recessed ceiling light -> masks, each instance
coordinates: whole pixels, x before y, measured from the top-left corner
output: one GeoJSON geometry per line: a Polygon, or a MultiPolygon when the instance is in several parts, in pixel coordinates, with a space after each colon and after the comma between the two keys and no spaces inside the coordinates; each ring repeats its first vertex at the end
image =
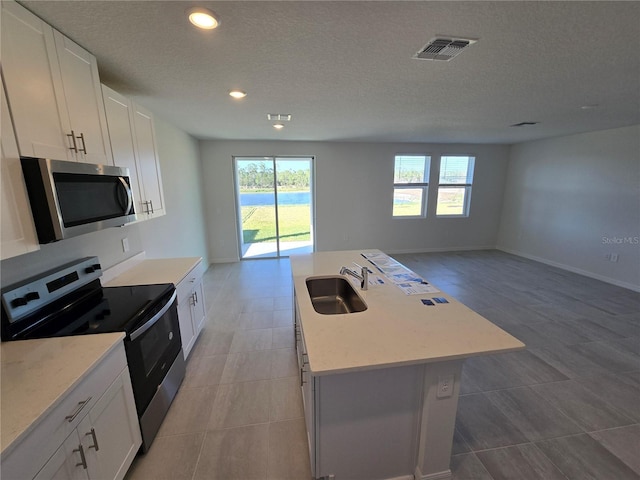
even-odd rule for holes
{"type": "Polygon", "coordinates": [[[583,110],[590,110],[598,108],[599,105],[597,104],[587,104],[589,105],[584,105],[580,107],[583,110]]]}
{"type": "Polygon", "coordinates": [[[199,28],[208,30],[215,29],[220,23],[217,17],[214,12],[208,9],[200,7],[193,7],[186,10],[189,20],[192,24],[199,28]]]}
{"type": "Polygon", "coordinates": [[[235,89],[233,91],[232,89],[229,93],[230,96],[236,99],[240,99],[243,98],[247,96],[247,93],[241,90],[235,89]]]}
{"type": "Polygon", "coordinates": [[[275,129],[280,130],[284,128],[284,124],[280,123],[274,123],[273,126],[275,129]]]}

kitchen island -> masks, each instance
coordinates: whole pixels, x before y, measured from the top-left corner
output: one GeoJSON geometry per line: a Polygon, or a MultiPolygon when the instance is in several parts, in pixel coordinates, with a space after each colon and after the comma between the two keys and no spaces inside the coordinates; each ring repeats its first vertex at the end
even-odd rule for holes
{"type": "Polygon", "coordinates": [[[313,478],[358,479],[391,479],[442,480],[450,478],[449,465],[463,360],[468,357],[524,349],[524,344],[442,291],[408,295],[375,264],[366,259],[387,257],[377,250],[322,252],[291,257],[293,281],[296,340],[313,478]],[[308,278],[337,276],[343,266],[359,271],[354,262],[370,269],[368,290],[362,290],[359,280],[347,277],[367,308],[360,312],[328,315],[316,312],[307,285],[308,278]],[[434,298],[443,299],[446,303],[435,302],[434,298]]]}

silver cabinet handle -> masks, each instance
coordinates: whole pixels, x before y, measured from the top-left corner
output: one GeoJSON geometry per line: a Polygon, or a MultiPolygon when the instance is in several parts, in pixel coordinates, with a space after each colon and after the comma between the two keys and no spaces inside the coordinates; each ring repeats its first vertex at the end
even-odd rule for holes
{"type": "Polygon", "coordinates": [[[87,467],[87,464],[83,448],[81,444],[79,446],[78,444],[78,449],[74,449],[73,452],[78,452],[80,453],[81,461],[80,463],[76,463],[75,466],[82,466],[86,471],[87,467]]]}
{"type": "Polygon", "coordinates": [[[71,414],[66,416],[65,419],[70,423],[73,421],[82,410],[86,404],[88,404],[92,398],[91,396],[86,399],[86,400],[79,402],[75,410],[71,414]]]}
{"type": "Polygon", "coordinates": [[[86,145],[84,135],[82,132],[77,138],[81,140],[82,142],[82,148],[79,149],[79,151],[84,152],[82,153],[87,154],[86,145]]]}
{"type": "Polygon", "coordinates": [[[71,138],[72,142],[72,146],[69,149],[77,153],[78,151],[75,134],[73,130],[71,130],[71,133],[66,135],[66,136],[71,138]]]}
{"type": "Polygon", "coordinates": [[[88,432],[84,435],[87,436],[91,435],[92,436],[93,444],[94,445],[91,445],[87,448],[94,448],[96,452],[99,451],[99,446],[98,444],[96,435],[95,430],[94,428],[91,428],[90,432],[88,432]]]}
{"type": "Polygon", "coordinates": [[[146,206],[146,208],[145,213],[149,214],[153,214],[154,212],[152,201],[151,200],[149,201],[145,201],[141,203],[146,206]]]}
{"type": "Polygon", "coordinates": [[[195,304],[199,303],[198,302],[198,297],[197,292],[194,292],[194,296],[195,304]]]}

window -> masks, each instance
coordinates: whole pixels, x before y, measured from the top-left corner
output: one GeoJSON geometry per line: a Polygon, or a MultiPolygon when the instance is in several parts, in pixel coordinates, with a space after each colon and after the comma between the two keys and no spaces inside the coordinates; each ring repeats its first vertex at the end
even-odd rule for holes
{"type": "Polygon", "coordinates": [[[469,216],[469,210],[475,158],[471,156],[442,156],[440,163],[440,169],[436,213],[437,216],[469,216]]]}
{"type": "Polygon", "coordinates": [[[429,173],[430,165],[430,157],[423,155],[395,155],[394,176],[393,217],[425,217],[429,173]]]}

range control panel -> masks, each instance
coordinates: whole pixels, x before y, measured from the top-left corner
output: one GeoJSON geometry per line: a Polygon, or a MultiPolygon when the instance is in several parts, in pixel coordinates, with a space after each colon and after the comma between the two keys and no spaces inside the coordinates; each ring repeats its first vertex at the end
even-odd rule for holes
{"type": "Polygon", "coordinates": [[[87,257],[80,260],[74,261],[17,283],[1,290],[2,309],[10,324],[46,305],[68,293],[100,277],[102,273],[102,269],[97,257],[87,257]]]}

